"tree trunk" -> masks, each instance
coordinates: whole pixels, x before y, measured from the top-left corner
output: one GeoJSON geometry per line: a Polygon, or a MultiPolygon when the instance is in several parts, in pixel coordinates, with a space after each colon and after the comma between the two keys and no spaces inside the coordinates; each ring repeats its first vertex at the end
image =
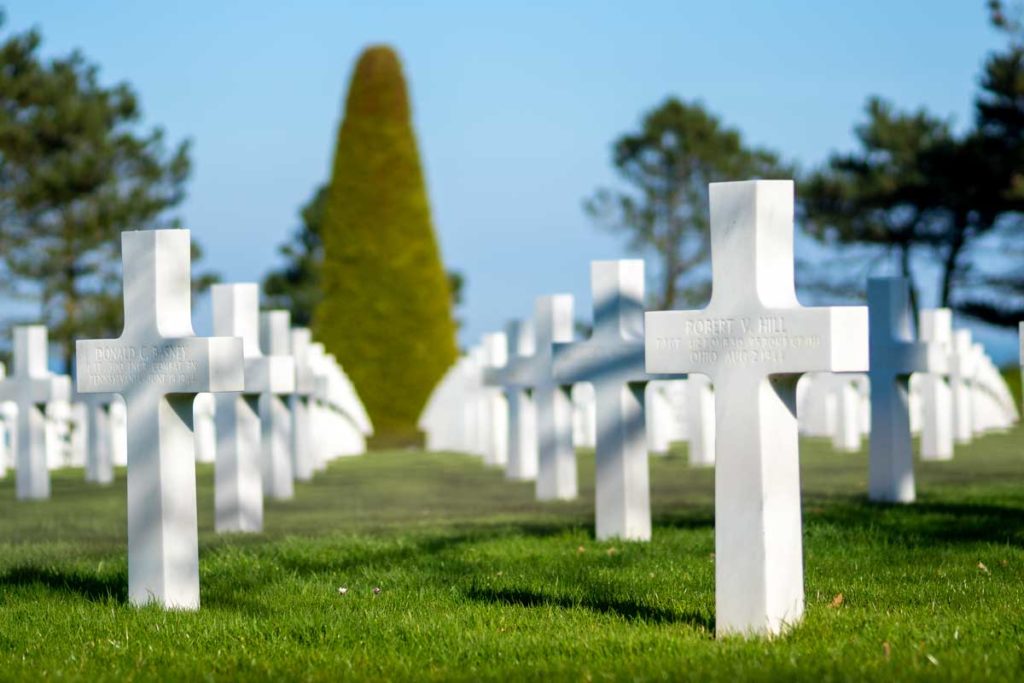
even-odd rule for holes
{"type": "Polygon", "coordinates": [[[671,259],[667,259],[664,268],[662,290],[656,305],[656,310],[668,310],[672,308],[677,294],[677,269],[671,259]]]}
{"type": "Polygon", "coordinates": [[[918,292],[911,266],[911,253],[912,245],[908,242],[899,245],[900,253],[900,266],[902,275],[906,280],[908,284],[909,296],[909,301],[912,315],[911,328],[913,334],[917,335],[919,315],[919,301],[918,292]]]}
{"type": "Polygon", "coordinates": [[[76,284],[76,274],[73,262],[64,269],[64,292],[65,296],[64,305],[64,333],[58,341],[60,347],[64,372],[70,374],[72,370],[72,365],[75,347],[76,325],[76,319],[79,300],[76,284]]]}
{"type": "Polygon", "coordinates": [[[953,282],[958,266],[959,255],[963,248],[964,244],[962,233],[958,228],[960,225],[958,216],[954,224],[955,236],[949,247],[943,266],[940,291],[940,301],[939,305],[942,307],[950,307],[951,295],[953,282]]]}

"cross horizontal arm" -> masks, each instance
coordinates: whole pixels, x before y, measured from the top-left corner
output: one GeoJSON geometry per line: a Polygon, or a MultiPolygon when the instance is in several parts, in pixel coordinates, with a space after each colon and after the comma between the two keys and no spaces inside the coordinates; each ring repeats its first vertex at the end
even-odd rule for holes
{"type": "Polygon", "coordinates": [[[570,343],[560,343],[554,345],[553,375],[557,384],[565,386],[582,382],[593,382],[615,379],[624,384],[670,378],[669,376],[648,373],[645,369],[644,357],[645,351],[643,343],[605,343],[592,339],[586,341],[570,343]]]}

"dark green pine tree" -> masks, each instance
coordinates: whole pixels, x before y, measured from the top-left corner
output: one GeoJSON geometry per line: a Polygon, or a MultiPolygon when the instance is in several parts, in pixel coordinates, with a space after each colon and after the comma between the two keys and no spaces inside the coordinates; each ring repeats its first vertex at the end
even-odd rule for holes
{"type": "MultiPolygon", "coordinates": [[[[981,89],[976,98],[976,126],[962,134],[955,134],[945,122],[923,111],[903,112],[876,98],[869,100],[867,121],[856,129],[860,147],[851,154],[833,156],[825,167],[808,178],[800,192],[809,233],[833,245],[856,245],[876,249],[876,253],[897,252],[902,273],[910,279],[914,292],[916,281],[914,252],[939,267],[938,304],[997,324],[1012,325],[1024,315],[1024,280],[1018,267],[1000,271],[1000,265],[1018,262],[1024,255],[1019,245],[1024,234],[1024,50],[1019,23],[1008,21],[1000,3],[993,2],[993,23],[1011,35],[1011,43],[1005,51],[988,56],[981,80],[981,89]]],[[[862,281],[863,271],[854,274],[862,281]]]]}
{"type": "Polygon", "coordinates": [[[66,368],[70,366],[76,337],[117,336],[121,326],[119,246],[121,231],[178,225],[167,213],[182,201],[190,167],[188,147],[184,142],[167,151],[162,130],[139,131],[140,108],[136,96],[127,83],[106,87],[99,83],[97,69],[79,53],[46,61],[39,56],[40,35],[34,31],[7,37],[0,45],[0,257],[5,295],[32,298],[41,302],[41,321],[48,326],[51,340],[58,346],[66,368]]]}
{"type": "Polygon", "coordinates": [[[613,143],[613,166],[625,185],[624,189],[600,189],[583,207],[600,225],[627,236],[632,250],[649,255],[655,259],[654,275],[657,284],[652,294],[652,305],[659,309],[673,308],[681,304],[698,305],[710,296],[710,271],[708,267],[710,250],[708,187],[709,182],[787,176],[789,172],[772,152],[747,145],[738,131],[728,127],[699,103],[687,103],[671,97],[645,114],[639,128],[621,136],[613,143]]]}
{"type": "Polygon", "coordinates": [[[313,320],[317,336],[340,361],[358,391],[375,426],[378,443],[409,443],[419,439],[416,421],[432,389],[458,355],[450,301],[451,293],[432,226],[427,192],[411,121],[410,105],[399,59],[391,47],[375,46],[365,50],[357,62],[348,93],[325,204],[322,231],[324,258],[322,275],[323,296],[313,320]]]}
{"type": "Polygon", "coordinates": [[[294,326],[310,326],[314,313],[322,298],[321,274],[323,262],[323,248],[321,235],[327,186],[323,185],[316,189],[313,195],[300,210],[301,225],[294,231],[289,241],[279,247],[279,252],[286,262],[281,268],[271,271],[264,277],[263,286],[266,307],[288,309],[294,326]]]}
{"type": "Polygon", "coordinates": [[[1024,271],[1019,265],[1024,257],[1024,250],[1021,246],[1024,235],[1024,26],[1020,19],[1022,7],[1017,6],[1012,16],[999,2],[991,2],[993,24],[1006,33],[1011,41],[1007,48],[990,56],[986,62],[981,80],[981,89],[976,101],[977,130],[974,139],[985,173],[980,179],[988,182],[987,203],[994,220],[999,222],[999,243],[994,251],[1002,257],[986,259],[993,266],[977,268],[972,277],[974,287],[956,301],[957,308],[967,314],[993,324],[1014,327],[1024,318],[1024,271]]]}

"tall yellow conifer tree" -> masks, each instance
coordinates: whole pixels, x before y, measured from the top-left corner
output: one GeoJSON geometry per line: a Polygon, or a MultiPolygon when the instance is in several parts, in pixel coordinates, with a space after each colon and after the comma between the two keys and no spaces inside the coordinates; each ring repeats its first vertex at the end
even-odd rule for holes
{"type": "Polygon", "coordinates": [[[351,81],[340,128],[325,208],[323,227],[324,260],[323,275],[324,296],[313,321],[318,336],[342,364],[368,410],[380,444],[412,443],[417,437],[416,421],[433,387],[456,358],[457,350],[449,287],[432,224],[426,188],[412,124],[409,99],[400,61],[394,50],[386,46],[371,46],[360,55],[351,81]]]}

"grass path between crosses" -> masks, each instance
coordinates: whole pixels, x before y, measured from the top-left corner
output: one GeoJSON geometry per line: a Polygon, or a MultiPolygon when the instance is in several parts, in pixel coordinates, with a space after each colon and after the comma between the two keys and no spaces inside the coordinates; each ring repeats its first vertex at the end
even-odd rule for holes
{"type": "Polygon", "coordinates": [[[1022,680],[1024,668],[1024,429],[959,448],[954,463],[918,463],[919,503],[907,507],[871,506],[865,503],[866,454],[835,454],[824,440],[803,442],[802,469],[807,611],[802,625],[777,640],[714,640],[713,471],[688,469],[684,452],[651,460],[655,537],[649,545],[592,540],[593,454],[579,455],[582,495],[577,503],[535,503],[531,484],[504,482],[502,474],[464,455],[385,452],[337,461],[311,484],[298,485],[294,502],[268,504],[265,534],[221,537],[212,532],[212,466],[199,466],[202,608],[198,613],[172,613],[126,605],[125,472],[109,488],[86,485],[77,470],[57,472],[50,503],[15,503],[12,475],[0,482],[0,679],[169,680],[643,680],[1022,680]]]}

